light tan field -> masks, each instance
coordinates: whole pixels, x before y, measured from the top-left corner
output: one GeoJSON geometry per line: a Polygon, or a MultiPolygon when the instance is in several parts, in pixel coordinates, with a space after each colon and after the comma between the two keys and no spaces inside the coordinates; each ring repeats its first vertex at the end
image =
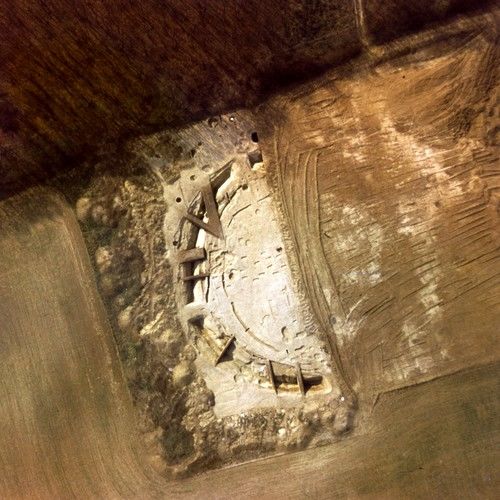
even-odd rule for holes
{"type": "Polygon", "coordinates": [[[155,483],[141,464],[133,411],[111,334],[94,283],[89,260],[77,222],[69,206],[51,192],[38,190],[2,203],[0,211],[0,427],[0,498],[94,498],[135,496],[146,483],[151,490],[155,483]]]}
{"type": "Polygon", "coordinates": [[[390,62],[380,62],[363,73],[335,73],[277,98],[261,108],[258,118],[264,131],[263,152],[270,169],[275,170],[276,188],[296,251],[298,265],[317,316],[338,352],[338,363],[349,383],[360,396],[373,399],[380,393],[500,359],[498,336],[500,325],[500,161],[495,137],[498,129],[498,47],[494,38],[485,35],[496,31],[493,20],[486,17],[484,27],[458,33],[453,43],[424,45],[421,51],[409,54],[396,45],[390,62]]]}

